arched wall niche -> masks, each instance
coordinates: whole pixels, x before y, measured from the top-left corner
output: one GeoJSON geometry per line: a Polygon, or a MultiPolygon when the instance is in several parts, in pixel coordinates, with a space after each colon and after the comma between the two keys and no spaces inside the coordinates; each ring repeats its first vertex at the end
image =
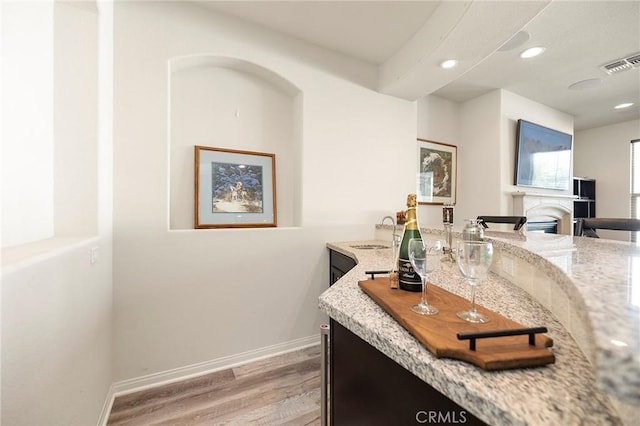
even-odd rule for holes
{"type": "Polygon", "coordinates": [[[194,229],[194,145],[228,149],[272,153],[276,155],[276,199],[278,227],[301,226],[301,141],[302,92],[285,78],[262,66],[242,59],[212,55],[191,55],[172,59],[169,63],[169,160],[170,200],[169,225],[172,230],[194,229]]]}

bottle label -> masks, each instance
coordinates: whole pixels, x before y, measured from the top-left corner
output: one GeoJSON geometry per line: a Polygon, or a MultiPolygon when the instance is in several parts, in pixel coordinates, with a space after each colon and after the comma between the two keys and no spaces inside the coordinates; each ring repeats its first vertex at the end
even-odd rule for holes
{"type": "Polygon", "coordinates": [[[421,239],[417,218],[416,209],[416,194],[409,194],[407,198],[407,218],[399,253],[398,269],[399,279],[399,287],[404,290],[413,291],[421,291],[421,280],[419,276],[414,270],[409,260],[408,244],[411,238],[421,239]]]}
{"type": "Polygon", "coordinates": [[[452,224],[453,224],[453,207],[452,207],[447,206],[443,207],[443,223],[452,224]]]}
{"type": "Polygon", "coordinates": [[[419,275],[415,272],[409,260],[400,258],[399,261],[399,279],[400,283],[412,285],[421,285],[421,279],[419,275]]]}

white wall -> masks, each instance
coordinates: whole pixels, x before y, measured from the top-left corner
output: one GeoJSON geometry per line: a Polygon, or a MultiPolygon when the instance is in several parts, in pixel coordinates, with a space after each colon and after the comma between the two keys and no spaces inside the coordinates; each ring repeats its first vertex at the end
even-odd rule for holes
{"type": "MultiPolygon", "coordinates": [[[[427,140],[455,145],[459,147],[458,156],[458,165],[461,158],[459,145],[463,142],[460,138],[460,104],[447,100],[434,95],[430,95],[418,100],[417,125],[417,132],[418,138],[427,140]]],[[[418,220],[421,226],[430,227],[428,226],[438,227],[442,226],[442,205],[420,205],[418,209],[418,220]]],[[[458,214],[457,208],[454,212],[454,223],[461,226],[463,222],[463,218],[458,214]]],[[[458,191],[458,201],[462,201],[460,198],[460,193],[458,191]]],[[[458,182],[457,190],[459,191],[460,183],[458,182]]],[[[417,162],[415,166],[417,173],[418,167],[417,162]]]]}
{"type": "Polygon", "coordinates": [[[501,149],[500,121],[501,113],[500,91],[493,91],[461,104],[460,125],[461,141],[459,151],[459,196],[460,201],[455,213],[461,221],[481,215],[497,215],[504,214],[501,199],[501,183],[504,178],[500,165],[501,149]]]}
{"type": "MultiPolygon", "coordinates": [[[[566,191],[557,191],[514,186],[516,124],[520,118],[568,133],[573,133],[573,117],[504,90],[495,90],[462,103],[451,102],[432,95],[421,99],[418,104],[418,137],[458,146],[458,174],[457,201],[454,212],[454,225],[462,228],[465,219],[485,215],[513,215],[512,192],[520,190],[541,193],[571,193],[572,188],[566,191]]],[[[420,225],[441,226],[441,206],[420,206],[420,225]]]]}
{"type": "MultiPolygon", "coordinates": [[[[103,15],[99,26],[95,3],[55,3],[51,23],[55,30],[49,37],[56,65],[48,70],[54,97],[49,117],[28,114],[18,118],[29,128],[39,128],[55,121],[55,161],[49,157],[56,181],[54,196],[46,201],[47,207],[56,213],[55,238],[2,248],[1,326],[2,346],[1,423],[8,425],[87,425],[98,424],[112,380],[112,294],[111,230],[112,226],[111,145],[110,58],[110,14],[103,15]]],[[[11,77],[16,85],[29,84],[30,73],[11,77]]],[[[27,190],[19,173],[9,176],[18,187],[27,190]]],[[[50,178],[37,183],[45,185],[55,180],[50,178]]],[[[17,209],[27,208],[26,204],[18,204],[17,209]]],[[[20,144],[20,139],[9,142],[20,144]]]]}
{"type": "Polygon", "coordinates": [[[54,39],[55,49],[54,72],[54,156],[53,160],[54,172],[54,227],[56,236],[97,235],[97,199],[98,195],[97,168],[98,109],[96,105],[98,86],[98,39],[97,12],[95,4],[91,2],[57,2],[55,8],[55,27],[54,39]]]}
{"type": "MultiPolygon", "coordinates": [[[[633,120],[617,124],[576,132],[575,137],[574,160],[574,175],[596,179],[596,217],[630,217],[630,161],[630,141],[640,138],[640,120],[633,120]]],[[[598,231],[604,237],[624,240],[628,239],[627,233],[598,231]]]]}
{"type": "Polygon", "coordinates": [[[111,381],[111,269],[110,248],[107,242],[95,239],[41,257],[15,268],[3,268],[2,283],[2,425],[80,425],[97,424],[111,381]],[[100,255],[98,262],[90,265],[89,250],[98,246],[100,255]]]}
{"type": "MultiPolygon", "coordinates": [[[[323,317],[317,309],[317,298],[329,283],[326,241],[373,238],[374,226],[383,216],[404,208],[407,193],[415,191],[414,170],[404,165],[415,163],[416,104],[378,94],[367,88],[376,80],[373,67],[214,13],[191,4],[130,2],[115,4],[115,61],[114,194],[114,313],[115,381],[130,379],[316,336],[323,317]],[[258,65],[282,77],[302,93],[293,100],[292,141],[302,140],[293,155],[302,159],[291,173],[300,176],[299,188],[292,192],[294,210],[292,222],[301,226],[264,229],[170,230],[168,101],[169,60],[195,54],[230,57],[258,65]]],[[[197,135],[215,142],[226,135],[209,126],[208,135],[197,135]]],[[[257,131],[256,124],[245,120],[247,135],[257,131]]],[[[191,172],[174,168],[170,174],[191,172]]]]}
{"type": "Polygon", "coordinates": [[[53,180],[54,133],[53,128],[53,29],[53,1],[36,2],[2,2],[2,9],[2,95],[0,99],[2,118],[1,156],[2,160],[2,220],[1,239],[2,247],[9,247],[51,237],[54,233],[53,180]]]}

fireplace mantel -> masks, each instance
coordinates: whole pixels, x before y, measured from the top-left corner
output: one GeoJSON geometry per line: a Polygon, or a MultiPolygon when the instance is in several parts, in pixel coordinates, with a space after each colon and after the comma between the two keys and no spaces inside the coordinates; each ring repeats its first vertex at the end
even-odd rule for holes
{"type": "Polygon", "coordinates": [[[573,235],[573,201],[578,197],[570,194],[558,194],[517,191],[511,193],[513,200],[513,215],[520,216],[526,216],[528,222],[557,220],[558,224],[558,234],[573,235]]]}

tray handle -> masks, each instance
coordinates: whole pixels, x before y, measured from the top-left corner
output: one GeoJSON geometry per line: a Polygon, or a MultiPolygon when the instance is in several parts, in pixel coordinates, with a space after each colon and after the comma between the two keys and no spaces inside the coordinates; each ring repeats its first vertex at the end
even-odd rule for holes
{"type": "Polygon", "coordinates": [[[524,335],[529,335],[529,345],[535,346],[535,334],[545,333],[548,331],[546,327],[535,327],[533,328],[529,328],[505,330],[495,330],[482,332],[468,333],[457,333],[458,340],[470,340],[469,348],[472,352],[476,350],[476,339],[524,335]]]}
{"type": "Polygon", "coordinates": [[[375,275],[388,274],[392,271],[386,270],[374,270],[372,271],[365,271],[365,274],[370,276],[372,280],[375,279],[375,275]]]}

